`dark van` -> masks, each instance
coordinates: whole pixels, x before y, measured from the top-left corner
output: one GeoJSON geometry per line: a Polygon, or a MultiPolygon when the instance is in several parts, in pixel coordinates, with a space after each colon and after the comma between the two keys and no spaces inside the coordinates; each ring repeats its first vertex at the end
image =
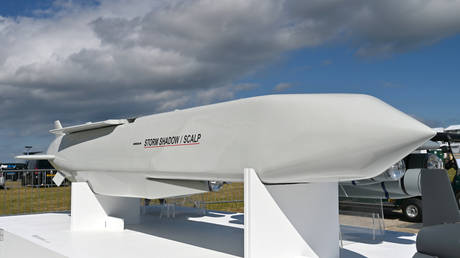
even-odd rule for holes
{"type": "Polygon", "coordinates": [[[55,168],[50,164],[48,160],[31,160],[27,162],[27,170],[24,174],[21,181],[22,185],[33,186],[53,186],[52,179],[56,173],[55,168]]]}

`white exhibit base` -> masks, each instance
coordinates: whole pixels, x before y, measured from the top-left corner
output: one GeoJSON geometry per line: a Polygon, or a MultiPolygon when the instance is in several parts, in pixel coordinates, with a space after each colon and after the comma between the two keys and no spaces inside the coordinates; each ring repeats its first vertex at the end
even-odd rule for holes
{"type": "Polygon", "coordinates": [[[71,230],[74,231],[100,230],[119,231],[124,230],[125,224],[138,224],[140,221],[140,200],[137,198],[117,197],[98,195],[92,191],[86,182],[77,182],[72,183],[71,194],[71,230]]]}
{"type": "MultiPolygon", "coordinates": [[[[68,213],[53,213],[29,215],[7,216],[0,216],[0,231],[4,231],[3,238],[0,238],[0,257],[10,257],[61,258],[65,257],[78,258],[96,257],[101,258],[118,258],[133,257],[140,258],[163,257],[186,258],[234,258],[243,257],[243,237],[244,233],[243,214],[213,211],[208,211],[206,215],[202,215],[201,210],[183,207],[176,207],[176,218],[160,218],[161,206],[150,206],[142,217],[141,224],[127,225],[123,232],[104,231],[69,231],[71,219],[68,213]]],[[[395,258],[412,257],[416,251],[415,243],[416,235],[407,233],[386,231],[382,243],[375,243],[370,234],[356,234],[361,228],[347,227],[341,230],[352,230],[348,232],[354,236],[353,240],[344,241],[340,258],[360,258],[364,257],[385,258],[390,256],[395,258]]],[[[266,231],[274,232],[278,227],[274,221],[266,231]]],[[[287,239],[275,244],[279,248],[288,243],[287,239]]],[[[259,216],[271,216],[267,212],[259,216]]],[[[321,237],[320,231],[317,237],[321,237]]]]}
{"type": "Polygon", "coordinates": [[[257,175],[254,169],[245,169],[245,182],[244,186],[245,210],[244,254],[246,258],[269,257],[340,257],[339,240],[338,197],[337,183],[318,183],[298,184],[264,185],[257,175]]]}
{"type": "MultiPolygon", "coordinates": [[[[254,169],[245,169],[245,175],[244,194],[245,198],[244,235],[244,253],[246,258],[271,257],[339,257],[339,232],[337,183],[280,184],[274,185],[264,185],[259,178],[254,169]]],[[[140,224],[140,200],[136,198],[103,196],[93,193],[88,184],[84,182],[72,183],[71,216],[70,226],[72,231],[123,231],[126,224],[140,224]]]]}

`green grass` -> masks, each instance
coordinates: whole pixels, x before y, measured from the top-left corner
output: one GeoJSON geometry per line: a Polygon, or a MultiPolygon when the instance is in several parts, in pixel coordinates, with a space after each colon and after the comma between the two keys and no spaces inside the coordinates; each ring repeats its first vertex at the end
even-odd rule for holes
{"type": "Polygon", "coordinates": [[[183,198],[173,198],[167,199],[167,202],[172,202],[177,203],[184,206],[194,206],[194,203],[189,201],[197,201],[203,204],[206,209],[210,210],[214,210],[232,212],[244,212],[244,202],[243,204],[244,196],[244,188],[243,183],[233,183],[224,185],[222,189],[217,192],[211,192],[200,194],[193,195],[188,197],[188,202],[182,204],[183,198]]]}
{"type": "Polygon", "coordinates": [[[56,211],[63,211],[70,210],[70,186],[54,187],[35,187],[27,186],[25,187],[20,185],[20,181],[6,181],[6,189],[0,189],[0,215],[28,214],[29,213],[38,213],[56,211]]]}
{"type": "MultiPolygon", "coordinates": [[[[66,211],[70,210],[70,186],[52,187],[39,187],[21,186],[19,181],[6,181],[6,189],[0,189],[0,215],[8,215],[38,213],[61,211],[66,211]]],[[[193,195],[186,198],[184,204],[184,198],[170,198],[166,201],[180,205],[194,207],[197,203],[209,210],[214,210],[232,212],[243,212],[244,209],[243,183],[233,183],[224,185],[220,191],[193,195]],[[235,202],[237,200],[240,202],[235,202]]],[[[159,200],[152,200],[151,205],[159,204],[159,200]]]]}

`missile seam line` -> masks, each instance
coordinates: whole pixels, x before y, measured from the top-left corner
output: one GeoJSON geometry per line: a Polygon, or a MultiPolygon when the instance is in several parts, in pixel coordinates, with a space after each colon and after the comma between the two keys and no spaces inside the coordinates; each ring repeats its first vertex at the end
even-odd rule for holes
{"type": "Polygon", "coordinates": [[[189,144],[181,144],[171,145],[155,146],[147,146],[143,148],[153,148],[166,147],[181,146],[193,145],[197,145],[200,143],[191,143],[189,144]]]}

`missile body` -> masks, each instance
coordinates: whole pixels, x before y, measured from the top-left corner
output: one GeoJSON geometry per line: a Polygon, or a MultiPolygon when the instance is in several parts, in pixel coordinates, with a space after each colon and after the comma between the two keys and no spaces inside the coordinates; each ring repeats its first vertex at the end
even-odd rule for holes
{"type": "Polygon", "coordinates": [[[95,192],[108,195],[156,198],[206,191],[205,182],[210,180],[229,181],[243,181],[243,168],[254,168],[263,182],[272,184],[352,180],[372,177],[379,174],[432,137],[434,133],[430,128],[372,96],[349,94],[300,94],[296,95],[274,95],[250,98],[124,120],[108,120],[103,122],[63,128],[52,130],[57,136],[48,149],[47,156],[54,165],[74,181],[88,181],[95,192]]]}

